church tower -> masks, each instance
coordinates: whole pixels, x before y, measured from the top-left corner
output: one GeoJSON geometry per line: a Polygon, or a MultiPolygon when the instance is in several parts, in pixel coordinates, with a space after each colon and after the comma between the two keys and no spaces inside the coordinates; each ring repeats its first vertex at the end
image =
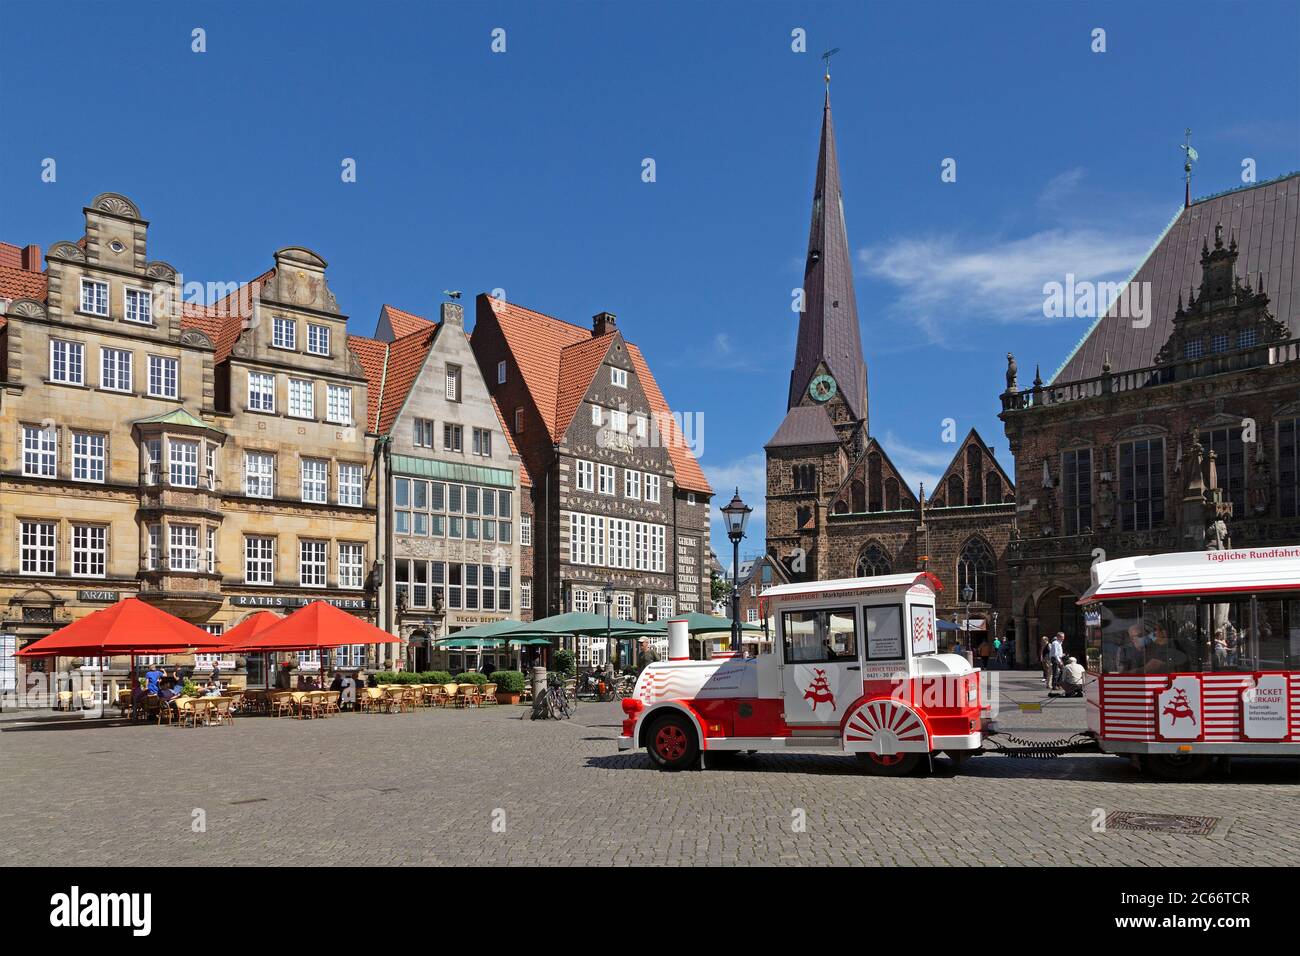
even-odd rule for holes
{"type": "Polygon", "coordinates": [[[868,428],[867,372],[862,350],[830,100],[828,75],[797,339],[785,418],[765,447],[767,462],[767,551],[782,557],[795,580],[812,580],[829,564],[824,527],[830,499],[865,446],[868,428]]]}

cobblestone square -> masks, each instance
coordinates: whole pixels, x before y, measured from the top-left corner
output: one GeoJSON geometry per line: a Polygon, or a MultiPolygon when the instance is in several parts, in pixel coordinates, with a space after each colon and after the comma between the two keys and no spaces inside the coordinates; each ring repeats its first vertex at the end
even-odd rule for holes
{"type": "MultiPolygon", "coordinates": [[[[641,752],[617,753],[618,705],[583,702],[570,722],[530,722],[523,707],[420,711],[397,715],[342,715],[322,720],[244,718],[230,726],[184,729],[6,713],[0,724],[0,832],[10,865],[179,864],[462,864],[1017,865],[1250,866],[1294,864],[1300,845],[1294,827],[1294,802],[1300,767],[1289,761],[1242,761],[1196,785],[1143,779],[1123,758],[1076,755],[1048,761],[979,756],[958,775],[942,766],[931,775],[894,779],[862,776],[849,758],[806,755],[757,755],[698,772],[663,774],[641,752]],[[1120,830],[1093,832],[1094,818],[1119,811],[1218,816],[1214,831],[1203,836],[1120,830]],[[206,832],[193,832],[196,811],[202,811],[206,832]]],[[[1044,739],[1063,737],[1084,726],[1083,701],[1050,699],[1039,713],[1020,713],[1018,703],[1045,700],[1042,685],[1034,676],[1016,672],[1002,681],[1002,716],[1018,735],[1044,739]]]]}

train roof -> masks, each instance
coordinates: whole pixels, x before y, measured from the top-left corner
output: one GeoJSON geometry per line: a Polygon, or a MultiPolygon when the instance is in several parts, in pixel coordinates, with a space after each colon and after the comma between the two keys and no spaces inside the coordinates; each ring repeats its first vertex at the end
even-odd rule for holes
{"type": "Polygon", "coordinates": [[[789,599],[803,597],[832,596],[871,591],[905,590],[920,583],[937,592],[943,589],[939,579],[929,572],[910,572],[905,573],[809,582],[801,582],[778,585],[764,590],[761,597],[789,599]]]}
{"type": "Polygon", "coordinates": [[[1174,553],[1130,557],[1097,563],[1092,569],[1092,584],[1077,603],[1085,604],[1108,600],[1186,595],[1242,594],[1269,591],[1300,590],[1300,547],[1268,547],[1258,548],[1174,553]]]}

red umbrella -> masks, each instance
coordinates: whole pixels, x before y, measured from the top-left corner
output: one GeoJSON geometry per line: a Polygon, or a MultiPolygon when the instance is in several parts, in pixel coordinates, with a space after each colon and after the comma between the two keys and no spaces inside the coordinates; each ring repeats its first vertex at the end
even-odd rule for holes
{"type": "Polygon", "coordinates": [[[104,657],[118,655],[184,653],[194,648],[205,649],[213,647],[214,637],[205,631],[137,598],[127,598],[114,605],[92,613],[58,630],[17,652],[20,657],[63,656],[87,656],[104,657]]]}
{"type": "Polygon", "coordinates": [[[324,601],[314,601],[266,629],[251,635],[240,645],[228,644],[222,646],[226,650],[278,652],[325,649],[358,644],[399,643],[399,638],[324,601]]]}
{"type": "Polygon", "coordinates": [[[257,635],[282,622],[284,618],[270,611],[258,611],[244,620],[238,625],[220,636],[220,652],[240,650],[245,649],[243,645],[257,635]]]}

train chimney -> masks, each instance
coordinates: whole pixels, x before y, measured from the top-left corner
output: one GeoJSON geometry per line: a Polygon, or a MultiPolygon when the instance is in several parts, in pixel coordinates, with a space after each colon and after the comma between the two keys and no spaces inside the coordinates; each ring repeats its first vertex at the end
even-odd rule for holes
{"type": "Polygon", "coordinates": [[[689,660],[689,638],[688,621],[684,619],[675,619],[669,621],[667,625],[668,641],[668,656],[670,661],[689,660]]]}

